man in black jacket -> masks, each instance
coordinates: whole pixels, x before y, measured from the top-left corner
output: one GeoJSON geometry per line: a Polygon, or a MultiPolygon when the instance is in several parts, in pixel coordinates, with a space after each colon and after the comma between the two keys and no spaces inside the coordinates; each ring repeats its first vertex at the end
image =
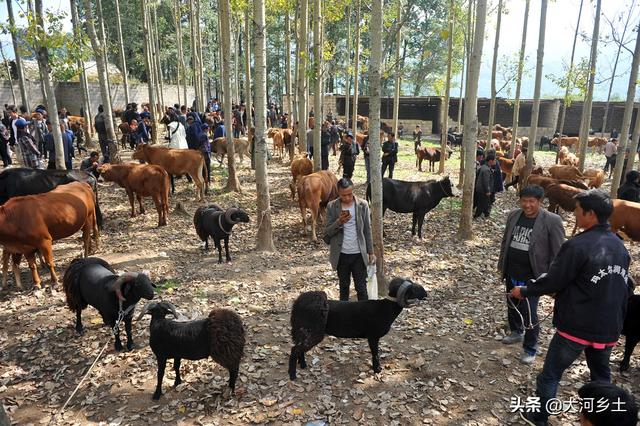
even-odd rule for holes
{"type": "Polygon", "coordinates": [[[388,140],[383,143],[382,148],[382,177],[384,177],[385,172],[388,167],[389,171],[389,178],[393,180],[393,174],[395,163],[399,160],[397,159],[398,149],[398,144],[395,138],[395,134],[391,132],[388,136],[388,140]]]}
{"type": "Polygon", "coordinates": [[[474,219],[480,217],[483,213],[487,219],[490,215],[492,195],[494,192],[494,175],[493,168],[495,164],[495,157],[491,154],[486,157],[486,161],[481,165],[477,172],[474,193],[474,204],[476,208],[474,215],[474,219]]]}
{"type": "Polygon", "coordinates": [[[551,265],[548,273],[530,281],[528,286],[515,287],[511,291],[511,296],[520,299],[533,296],[555,295],[555,301],[553,322],[556,332],[549,345],[542,372],[538,375],[536,394],[540,399],[541,407],[539,412],[520,413],[532,425],[546,425],[550,412],[547,403],[555,398],[558,385],[565,370],[584,352],[592,381],[610,382],[609,357],[621,333],[626,312],[630,278],[628,274],[630,256],[619,237],[612,233],[607,222],[613,210],[612,201],[606,193],[600,190],[591,190],[576,195],[576,207],[574,212],[577,225],[585,231],[564,243],[551,265]]]}
{"type": "Polygon", "coordinates": [[[634,202],[640,202],[640,172],[635,170],[631,170],[626,174],[625,183],[619,187],[617,194],[618,198],[621,199],[634,202]]]}

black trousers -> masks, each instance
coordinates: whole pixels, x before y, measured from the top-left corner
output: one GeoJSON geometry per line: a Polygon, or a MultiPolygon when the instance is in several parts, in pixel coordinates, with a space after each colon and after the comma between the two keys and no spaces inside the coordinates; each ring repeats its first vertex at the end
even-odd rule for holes
{"type": "MultiPolygon", "coordinates": [[[[529,296],[525,301],[507,296],[511,302],[507,302],[507,316],[509,327],[511,332],[516,332],[520,334],[524,334],[523,347],[524,351],[530,355],[536,355],[538,348],[538,338],[540,330],[537,311],[539,301],[539,297],[529,296]],[[534,327],[525,329],[528,325],[534,325],[534,327]]],[[[510,277],[506,276],[506,291],[510,292],[514,287],[511,281],[510,277]]]]}
{"type": "Polygon", "coordinates": [[[354,169],[354,162],[350,155],[349,158],[345,158],[343,161],[343,177],[349,179],[351,179],[353,175],[354,169]]]}
{"type": "Polygon", "coordinates": [[[366,289],[367,269],[360,253],[356,254],[347,254],[341,253],[339,259],[337,270],[339,280],[340,292],[340,301],[349,301],[349,290],[351,278],[352,276],[358,300],[368,300],[367,287],[366,289]]]}
{"type": "Polygon", "coordinates": [[[475,212],[473,217],[477,218],[484,213],[485,217],[490,217],[491,205],[491,197],[481,192],[474,192],[474,198],[475,212]]]}
{"type": "Polygon", "coordinates": [[[393,179],[393,174],[395,163],[396,162],[391,161],[387,162],[383,161],[382,164],[382,176],[383,178],[387,168],[388,166],[389,172],[389,176],[387,176],[391,179],[393,179]]]}
{"type": "Polygon", "coordinates": [[[211,170],[211,162],[210,153],[202,151],[203,156],[204,158],[206,170],[206,174],[205,179],[206,177],[207,182],[210,182],[211,170]]]}
{"type": "Polygon", "coordinates": [[[7,166],[12,164],[12,162],[11,158],[8,153],[8,143],[3,141],[4,142],[0,142],[0,156],[2,160],[3,164],[3,167],[7,168],[7,166]]]}

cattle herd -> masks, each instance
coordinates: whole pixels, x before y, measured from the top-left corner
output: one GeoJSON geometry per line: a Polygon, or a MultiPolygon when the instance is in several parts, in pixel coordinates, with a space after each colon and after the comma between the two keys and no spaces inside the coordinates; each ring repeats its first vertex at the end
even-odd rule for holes
{"type": "MultiPolygon", "coordinates": [[[[99,249],[98,243],[103,221],[96,178],[86,172],[9,168],[0,173],[0,244],[4,247],[2,288],[7,286],[8,263],[11,258],[16,287],[22,287],[18,265],[22,256],[26,257],[36,289],[42,286],[35,258],[40,257],[50,270],[52,288],[58,284],[53,257],[53,242],[82,231],[83,257],[73,260],[64,274],[63,285],[68,307],[76,316],[76,331],[83,333],[81,312],[90,305],[98,310],[105,324],[115,329],[115,350],[123,350],[119,335],[120,322],[124,323],[127,339],[127,349],[133,349],[132,322],[134,306],[142,299],[153,300],[155,286],[145,273],[119,274],[104,260],[89,256],[99,249]]],[[[236,207],[224,209],[214,204],[204,204],[209,188],[203,156],[198,151],[140,144],[131,157],[144,163],[103,164],[97,168],[102,178],[125,189],[133,218],[136,214],[136,199],[140,213],[144,212],[143,197],[152,197],[158,216],[158,227],[169,223],[170,198],[175,189],[174,178],[188,174],[195,187],[195,201],[200,204],[193,217],[195,232],[208,249],[210,237],[218,251],[218,262],[223,263],[222,242],[225,246],[226,261],[230,262],[229,239],[236,224],[251,222],[248,213],[236,207]]],[[[377,346],[403,308],[412,306],[426,297],[426,289],[406,279],[396,278],[390,282],[388,298],[363,302],[339,302],[328,300],[326,293],[319,291],[303,293],[294,302],[291,315],[293,345],[289,360],[289,377],[294,381],[298,367],[306,368],[305,352],[321,342],[325,335],[347,338],[367,338],[371,352],[373,371],[381,371],[377,346]]],[[[160,398],[167,359],[174,359],[175,385],[180,384],[180,359],[196,360],[210,357],[229,371],[229,389],[234,389],[246,340],[242,320],[235,312],[225,309],[213,309],[205,319],[191,321],[167,320],[168,315],[180,318],[175,306],[167,302],[148,302],[139,316],[150,315],[150,346],[158,360],[157,385],[152,398],[160,398]]],[[[536,167],[522,184],[537,184],[544,188],[550,211],[573,211],[575,204],[574,195],[590,188],[599,188],[605,180],[604,171],[595,169],[582,172],[577,168],[576,156],[569,151],[575,138],[555,137],[550,143],[559,147],[559,163],[548,168],[536,167]]],[[[305,236],[308,228],[307,209],[311,212],[311,240],[317,240],[317,225],[327,204],[338,197],[336,184],[339,178],[330,170],[315,172],[306,152],[290,156],[291,181],[289,185],[292,200],[297,200],[305,236]]],[[[454,196],[454,184],[446,177],[417,182],[383,178],[383,210],[412,214],[412,234],[421,238],[425,216],[445,198],[454,196]]],[[[636,241],[640,241],[640,204],[614,199],[615,209],[610,221],[613,229],[636,241]]],[[[502,171],[507,178],[511,174],[514,161],[507,154],[512,142],[510,129],[499,126],[492,131],[490,144],[496,151],[502,171]]],[[[292,152],[296,134],[291,129],[270,129],[269,136],[273,142],[273,152],[283,158],[285,151],[292,152]]],[[[416,168],[422,172],[422,161],[427,160],[431,172],[443,154],[439,148],[415,146],[416,168]]],[[[226,152],[226,140],[213,140],[212,150],[223,159],[226,152]]],[[[249,155],[247,141],[236,139],[236,154],[249,155]]],[[[520,147],[526,147],[529,141],[524,137],[517,142],[520,147]]],[[[450,158],[454,152],[449,148],[444,154],[444,160],[450,158]]],[[[364,137],[364,133],[356,133],[356,139],[364,137]]],[[[603,145],[598,139],[592,146],[603,145]]],[[[365,192],[370,198],[370,185],[365,192]]]]}

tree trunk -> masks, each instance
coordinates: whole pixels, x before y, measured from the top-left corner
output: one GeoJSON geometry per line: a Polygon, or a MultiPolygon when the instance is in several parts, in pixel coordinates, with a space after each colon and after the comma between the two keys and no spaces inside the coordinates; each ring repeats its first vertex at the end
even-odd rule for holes
{"type": "MultiPolygon", "coordinates": [[[[360,49],[360,33],[361,27],[360,23],[361,17],[361,0],[356,0],[355,42],[354,69],[354,90],[353,101],[352,126],[354,133],[357,132],[358,99],[359,75],[360,49]]],[[[371,113],[371,103],[372,101],[370,97],[370,115],[371,113]]],[[[349,127],[348,119],[347,121],[347,127],[349,127]]]]}
{"type": "Polygon", "coordinates": [[[299,0],[300,4],[300,12],[299,23],[300,27],[299,38],[297,48],[298,64],[298,82],[297,86],[298,100],[298,112],[297,117],[298,123],[297,127],[299,146],[299,151],[303,152],[307,151],[306,141],[307,119],[308,115],[307,108],[307,82],[306,69],[308,54],[308,0],[299,0]]]}
{"type": "Polygon", "coordinates": [[[469,63],[469,69],[465,108],[465,120],[463,143],[466,147],[466,164],[461,214],[458,235],[462,239],[469,240],[473,238],[472,227],[472,220],[473,198],[475,182],[475,150],[478,126],[477,103],[477,94],[485,27],[487,0],[477,0],[476,19],[473,47],[469,63]]]}
{"type": "Polygon", "coordinates": [[[196,99],[195,104],[196,108],[200,101],[199,98],[198,81],[198,70],[197,72],[198,63],[196,49],[197,51],[197,44],[195,26],[195,21],[196,17],[194,5],[194,0],[188,0],[189,10],[189,16],[190,37],[191,59],[192,85],[193,85],[196,99]]]}
{"type": "MultiPolygon", "coordinates": [[[[0,51],[4,65],[5,65],[7,76],[10,82],[13,105],[17,105],[17,100],[14,87],[14,83],[9,65],[9,64],[5,55],[3,46],[0,43],[0,51]]],[[[1,409],[1,404],[0,407],[1,409]]]]}
{"type": "Polygon", "coordinates": [[[534,154],[537,137],[537,129],[540,106],[540,100],[541,82],[543,67],[543,62],[545,42],[546,26],[547,4],[548,0],[541,0],[541,12],[540,19],[539,36],[537,52],[537,59],[533,102],[530,129],[528,149],[526,160],[526,166],[525,173],[521,177],[524,182],[527,178],[533,165],[534,154]]]}
{"type": "MultiPolygon", "coordinates": [[[[616,161],[616,165],[614,169],[613,178],[611,185],[611,198],[617,198],[617,191],[622,178],[622,171],[626,149],[628,144],[628,135],[635,103],[635,97],[640,61],[640,35],[637,35],[631,70],[629,79],[627,95],[620,134],[620,141],[618,151],[619,161],[616,161]]],[[[630,154],[627,161],[626,170],[629,171],[633,170],[633,163],[636,155],[637,145],[637,138],[632,139],[630,154]]],[[[640,114],[636,114],[636,128],[640,120],[640,114]]]]}
{"type": "Polygon", "coordinates": [[[497,18],[496,27],[493,56],[491,76],[491,97],[488,124],[488,134],[487,139],[489,142],[492,138],[492,130],[495,123],[496,97],[497,97],[496,80],[497,67],[499,44],[501,25],[503,4],[503,0],[498,0],[497,18]]]}
{"type": "MultiPolygon", "coordinates": [[[[79,80],[82,94],[83,104],[83,109],[85,120],[84,129],[87,135],[87,142],[90,146],[94,144],[90,137],[93,135],[93,129],[91,124],[93,121],[90,99],[86,75],[84,61],[82,60],[78,60],[77,65],[80,73],[79,76],[79,80]]],[[[81,29],[78,18],[78,6],[75,0],[70,0],[70,5],[72,21],[73,31],[76,42],[80,44],[82,39],[81,34],[81,29]]]]}
{"type": "Polygon", "coordinates": [[[123,85],[126,105],[130,103],[130,98],[128,78],[128,74],[125,55],[124,50],[124,46],[122,32],[121,20],[120,11],[119,0],[115,0],[116,25],[119,51],[121,70],[123,78],[123,85]]]}
{"type": "Polygon", "coordinates": [[[520,99],[522,80],[522,76],[524,64],[528,23],[530,0],[525,0],[525,6],[523,28],[521,43],[516,81],[516,91],[514,103],[514,109],[512,123],[512,140],[510,148],[510,158],[514,157],[518,132],[519,121],[520,99]]]}
{"type": "Polygon", "coordinates": [[[164,99],[164,85],[160,57],[161,47],[159,41],[159,37],[156,5],[152,8],[153,24],[153,30],[152,28],[153,36],[153,49],[155,62],[156,78],[156,85],[158,88],[158,97],[157,102],[160,103],[153,106],[156,109],[157,113],[156,117],[163,115],[163,106],[166,105],[164,99]]]}
{"type": "Polygon", "coordinates": [[[344,117],[347,128],[348,128],[350,104],[350,83],[351,75],[350,71],[351,39],[351,9],[350,5],[346,8],[347,30],[347,36],[346,45],[347,49],[346,54],[347,62],[344,67],[345,71],[345,113],[344,117]]]}
{"type": "MultiPolygon", "coordinates": [[[[606,127],[608,118],[610,103],[611,95],[616,76],[616,73],[623,42],[628,29],[629,24],[632,13],[628,13],[623,29],[617,51],[608,91],[607,100],[606,102],[601,131],[600,133],[602,137],[606,131],[606,127]]],[[[635,9],[635,0],[634,0],[628,8],[629,12],[635,9]]],[[[613,32],[613,25],[612,30],[613,32]]]]}
{"type": "MultiPolygon", "coordinates": [[[[630,147],[630,153],[629,158],[627,161],[627,171],[633,170],[636,155],[638,147],[638,143],[640,134],[640,119],[636,118],[635,124],[631,138],[630,147]]],[[[637,117],[640,117],[638,114],[639,110],[637,113],[637,117]]],[[[639,172],[640,170],[640,164],[639,166],[639,172]]]]}
{"type": "MultiPolygon", "coordinates": [[[[228,170],[228,178],[225,190],[241,192],[240,183],[236,174],[235,159],[235,155],[232,125],[232,116],[231,83],[230,79],[231,75],[230,65],[229,61],[222,61],[223,77],[223,100],[224,120],[226,131],[226,135],[228,170]]],[[[230,23],[231,17],[229,0],[218,0],[219,8],[221,28],[221,43],[223,57],[227,58],[231,58],[231,44],[230,23]]]]}
{"type": "Polygon", "coordinates": [[[402,2],[401,0],[397,0],[397,24],[395,62],[395,87],[393,109],[394,107],[393,116],[393,130],[398,138],[399,107],[401,87],[401,68],[400,55],[402,39],[401,22],[401,16],[402,2]]]}
{"type": "Polygon", "coordinates": [[[155,118],[156,116],[156,108],[153,106],[157,104],[155,81],[154,63],[152,58],[153,44],[149,34],[151,31],[149,21],[148,0],[142,0],[141,3],[142,8],[141,12],[142,20],[142,28],[141,40],[143,40],[143,55],[145,58],[148,91],[149,95],[149,101],[152,106],[150,109],[151,120],[154,125],[152,133],[154,144],[157,140],[157,127],[155,118]]]}
{"type": "Polygon", "coordinates": [[[256,250],[261,251],[275,251],[272,235],[272,228],[269,187],[267,171],[267,158],[266,125],[265,107],[267,103],[266,88],[266,61],[265,32],[266,28],[265,21],[265,0],[253,0],[254,65],[255,85],[255,104],[261,106],[255,109],[256,167],[257,215],[257,223],[256,250]]]}
{"type": "Polygon", "coordinates": [[[105,66],[105,70],[108,84],[107,85],[109,96],[110,101],[113,105],[113,99],[111,91],[110,79],[108,66],[109,64],[108,50],[108,46],[103,13],[102,4],[102,0],[95,0],[95,6],[96,10],[99,34],[101,38],[102,44],[102,54],[104,58],[105,66]]]}
{"type": "Polygon", "coordinates": [[[22,62],[22,53],[19,49],[19,43],[16,28],[12,2],[14,0],[7,0],[7,10],[9,18],[9,22],[13,47],[14,49],[14,58],[21,96],[21,101],[23,106],[30,110],[30,106],[22,62]]]}
{"type": "MultiPolygon", "coordinates": [[[[176,16],[176,23],[178,54],[179,58],[178,59],[179,66],[182,70],[182,78],[183,94],[184,104],[188,106],[187,89],[187,71],[186,64],[184,58],[183,44],[182,23],[181,24],[182,17],[181,0],[176,0],[175,4],[176,16]]],[[[178,86],[178,92],[180,89],[178,86]]]]}
{"type": "Polygon", "coordinates": [[[199,82],[200,102],[197,109],[201,112],[204,112],[207,102],[205,94],[204,81],[204,68],[202,39],[201,20],[201,2],[198,0],[196,10],[196,28],[197,46],[198,66],[199,82]]]}
{"type": "Polygon", "coordinates": [[[322,15],[321,11],[322,5],[322,0],[314,0],[313,21],[314,62],[314,73],[315,77],[314,96],[314,103],[315,123],[313,131],[313,150],[314,154],[313,158],[314,168],[316,172],[321,170],[321,127],[323,119],[322,106],[322,98],[323,100],[322,89],[323,74],[322,65],[322,15]]]}
{"type": "MultiPolygon", "coordinates": [[[[286,106],[286,112],[292,115],[292,99],[291,64],[291,42],[290,38],[291,28],[289,10],[287,9],[285,13],[285,50],[286,48],[285,57],[285,79],[287,99],[286,106]]],[[[291,145],[291,155],[295,149],[293,142],[291,145]]],[[[291,116],[287,126],[291,128],[291,122],[290,124],[291,116]]]]}
{"type": "MultiPolygon", "coordinates": [[[[245,105],[245,109],[247,117],[247,136],[255,135],[255,128],[251,113],[253,104],[251,88],[251,48],[250,39],[251,24],[250,13],[251,5],[247,5],[245,12],[245,96],[246,100],[245,105]]],[[[255,170],[255,147],[252,140],[249,141],[251,148],[251,166],[252,170],[255,170]]]]}
{"type": "MultiPolygon", "coordinates": [[[[465,36],[465,41],[463,44],[463,60],[461,72],[461,78],[459,94],[457,122],[459,126],[458,131],[462,130],[460,127],[463,126],[462,119],[463,97],[462,97],[464,85],[469,83],[464,79],[467,77],[469,66],[469,60],[471,48],[471,20],[473,5],[473,0],[469,0],[468,4],[467,23],[467,30],[465,36]],[[465,68],[465,63],[466,65],[466,71],[465,68]]],[[[463,142],[460,149],[460,158],[459,173],[458,188],[462,188],[464,184],[465,172],[465,158],[466,148],[463,142]]]]}
{"type": "Polygon", "coordinates": [[[46,107],[49,112],[49,120],[51,121],[55,150],[55,160],[56,168],[60,170],[66,170],[63,141],[60,127],[59,118],[57,113],[58,109],[51,77],[51,69],[49,65],[49,53],[47,47],[47,38],[44,25],[42,0],[35,0],[35,17],[38,28],[38,38],[43,43],[37,47],[36,55],[39,68],[43,77],[42,84],[44,88],[46,107]]]}
{"type": "MultiPolygon", "coordinates": [[[[115,130],[113,120],[113,114],[111,101],[109,94],[108,79],[106,65],[106,60],[101,53],[103,51],[100,40],[97,35],[93,19],[93,13],[90,0],[83,0],[87,31],[95,56],[103,108],[103,112],[108,139],[112,141],[116,140],[115,130]]],[[[117,143],[116,146],[116,152],[110,154],[111,162],[117,162],[117,143]]]]}
{"type": "MultiPolygon", "coordinates": [[[[581,0],[580,5],[578,16],[578,20],[576,24],[576,29],[575,29],[571,56],[569,68],[569,80],[566,88],[565,89],[565,94],[563,100],[560,122],[558,133],[562,134],[564,130],[564,126],[565,122],[567,106],[569,102],[569,96],[571,89],[571,82],[572,78],[575,54],[576,43],[579,32],[580,23],[584,0],[581,0]]],[[[557,164],[557,157],[556,162],[557,164]]]]}
{"type": "MultiPolygon", "coordinates": [[[[596,12],[592,38],[588,86],[582,113],[579,140],[580,151],[579,158],[579,170],[584,171],[585,160],[588,143],[589,130],[591,122],[591,116],[596,67],[597,61],[597,50],[599,34],[601,7],[601,0],[597,0],[596,5],[596,12]]],[[[624,150],[621,155],[624,156],[624,150]]]]}
{"type": "MultiPolygon", "coordinates": [[[[450,91],[452,71],[453,51],[454,25],[454,12],[455,0],[450,0],[448,22],[448,45],[447,70],[445,88],[445,97],[443,107],[441,135],[441,153],[447,152],[447,134],[449,115],[450,91]]],[[[445,172],[445,156],[441,154],[439,165],[439,173],[442,174],[445,172]]]]}

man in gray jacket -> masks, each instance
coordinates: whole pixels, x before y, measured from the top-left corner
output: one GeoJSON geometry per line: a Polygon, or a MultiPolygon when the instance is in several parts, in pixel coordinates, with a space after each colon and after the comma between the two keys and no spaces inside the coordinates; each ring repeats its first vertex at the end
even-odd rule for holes
{"type": "Polygon", "coordinates": [[[349,289],[352,275],[358,300],[367,300],[368,296],[366,287],[367,271],[367,264],[375,264],[375,258],[373,248],[370,221],[370,213],[368,203],[364,200],[356,198],[353,194],[353,184],[350,179],[342,178],[337,183],[339,198],[329,203],[327,207],[327,218],[324,232],[325,240],[330,239],[330,261],[333,268],[338,274],[340,289],[340,300],[345,301],[349,300],[349,289]]]}
{"type": "MultiPolygon", "coordinates": [[[[517,286],[524,286],[529,279],[534,279],[547,272],[552,261],[558,252],[565,239],[565,232],[561,218],[541,207],[541,202],[544,196],[544,189],[537,185],[529,185],[520,192],[520,208],[513,210],[508,216],[502,241],[498,267],[502,279],[505,279],[507,292],[517,286]]],[[[537,309],[539,297],[530,297],[526,300],[521,300],[507,296],[508,322],[511,333],[501,341],[506,344],[523,342],[523,353],[520,360],[527,365],[533,363],[537,350],[537,343],[539,332],[537,309]]]]}

